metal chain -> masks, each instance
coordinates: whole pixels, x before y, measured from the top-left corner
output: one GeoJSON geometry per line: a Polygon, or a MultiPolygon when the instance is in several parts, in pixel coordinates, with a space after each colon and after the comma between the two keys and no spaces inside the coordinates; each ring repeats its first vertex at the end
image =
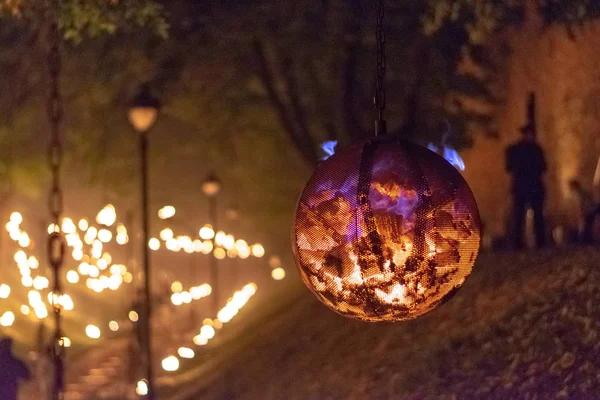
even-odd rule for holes
{"type": "Polygon", "coordinates": [[[384,4],[384,0],[378,0],[377,21],[376,31],[377,53],[376,78],[376,87],[374,101],[378,114],[378,121],[384,121],[384,110],[386,106],[385,80],[386,72],[386,55],[385,51],[386,35],[384,24],[385,11],[384,4]]]}
{"type": "Polygon", "coordinates": [[[61,62],[61,44],[62,38],[58,23],[58,15],[60,3],[51,1],[48,5],[49,28],[48,37],[49,43],[47,57],[49,80],[49,91],[47,109],[50,131],[50,141],[48,151],[48,161],[51,174],[51,186],[48,199],[48,204],[54,228],[49,234],[47,246],[48,261],[52,270],[54,279],[52,304],[54,312],[55,324],[55,329],[52,348],[52,354],[54,361],[54,377],[52,391],[52,400],[61,399],[64,391],[64,358],[62,342],[61,315],[62,307],[57,300],[62,292],[59,272],[64,262],[65,244],[60,225],[60,220],[63,209],[63,196],[61,188],[60,175],[62,160],[62,149],[60,134],[63,118],[63,110],[60,90],[61,62]]]}

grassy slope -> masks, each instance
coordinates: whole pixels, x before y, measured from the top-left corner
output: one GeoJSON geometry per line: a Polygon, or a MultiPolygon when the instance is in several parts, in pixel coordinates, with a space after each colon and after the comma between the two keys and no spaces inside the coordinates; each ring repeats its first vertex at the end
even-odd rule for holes
{"type": "Polygon", "coordinates": [[[591,250],[580,250],[560,254],[553,252],[534,254],[489,254],[481,257],[476,269],[463,288],[449,303],[434,312],[413,321],[392,325],[376,325],[347,320],[327,310],[307,293],[285,316],[256,329],[256,334],[244,349],[234,356],[229,369],[209,379],[198,378],[194,394],[188,394],[186,398],[287,399],[320,399],[522,398],[600,398],[600,375],[596,372],[600,361],[600,254],[591,250]]]}

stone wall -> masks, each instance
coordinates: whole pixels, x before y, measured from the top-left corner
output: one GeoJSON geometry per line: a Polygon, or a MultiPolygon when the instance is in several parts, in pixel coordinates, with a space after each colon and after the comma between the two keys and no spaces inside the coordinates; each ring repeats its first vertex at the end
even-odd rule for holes
{"type": "Polygon", "coordinates": [[[549,169],[546,179],[548,190],[547,214],[552,224],[576,225],[578,220],[577,202],[570,194],[567,185],[569,179],[576,177],[590,187],[600,152],[600,21],[589,22],[571,35],[563,26],[544,26],[538,16],[530,12],[521,27],[508,31],[494,46],[494,52],[506,54],[500,74],[500,92],[502,103],[497,109],[495,115],[499,138],[492,138],[476,134],[475,146],[463,153],[467,166],[466,176],[478,200],[483,218],[489,233],[495,236],[504,234],[510,206],[509,189],[509,178],[504,170],[504,148],[519,137],[519,127],[525,123],[527,98],[530,91],[535,92],[537,97],[537,119],[539,140],[547,155],[549,169]]]}

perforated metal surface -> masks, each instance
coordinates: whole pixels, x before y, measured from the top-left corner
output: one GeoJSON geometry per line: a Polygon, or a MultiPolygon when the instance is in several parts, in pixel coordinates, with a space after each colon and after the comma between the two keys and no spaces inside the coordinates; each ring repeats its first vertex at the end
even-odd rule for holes
{"type": "Polygon", "coordinates": [[[389,138],[377,138],[343,150],[320,164],[303,191],[297,207],[293,240],[294,254],[303,280],[324,304],[342,315],[366,321],[398,321],[411,319],[437,308],[461,286],[472,270],[480,245],[480,218],[474,198],[467,184],[457,170],[437,154],[419,146],[389,138]]]}

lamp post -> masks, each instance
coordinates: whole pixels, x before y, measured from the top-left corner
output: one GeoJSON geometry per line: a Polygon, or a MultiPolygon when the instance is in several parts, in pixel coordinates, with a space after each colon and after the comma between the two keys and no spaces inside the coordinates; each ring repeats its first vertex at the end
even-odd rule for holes
{"type": "Polygon", "coordinates": [[[142,224],[142,265],[144,273],[144,305],[142,311],[144,315],[140,318],[141,330],[144,342],[140,344],[141,350],[145,357],[146,377],[148,384],[148,390],[147,399],[155,400],[155,392],[152,357],[151,332],[151,286],[150,263],[150,250],[148,246],[149,234],[148,185],[148,132],[154,125],[158,116],[160,102],[151,95],[149,86],[144,85],[134,99],[128,112],[128,120],[139,135],[139,146],[141,166],[141,182],[142,224]]]}
{"type": "MultiPolygon", "coordinates": [[[[231,283],[233,287],[237,287],[238,277],[238,259],[237,255],[229,260],[231,279],[231,283]]],[[[235,225],[239,219],[239,212],[236,206],[230,206],[225,212],[225,216],[231,223],[235,225]]],[[[238,232],[233,232],[235,236],[238,232]]]]}
{"type": "Polygon", "coordinates": [[[218,260],[214,255],[214,251],[216,248],[216,239],[218,219],[217,212],[217,196],[223,186],[214,173],[211,173],[204,181],[202,184],[202,192],[208,197],[209,203],[209,219],[214,231],[214,235],[212,240],[213,246],[213,253],[210,260],[210,274],[212,282],[213,311],[215,318],[219,310],[219,281],[218,260]]]}

